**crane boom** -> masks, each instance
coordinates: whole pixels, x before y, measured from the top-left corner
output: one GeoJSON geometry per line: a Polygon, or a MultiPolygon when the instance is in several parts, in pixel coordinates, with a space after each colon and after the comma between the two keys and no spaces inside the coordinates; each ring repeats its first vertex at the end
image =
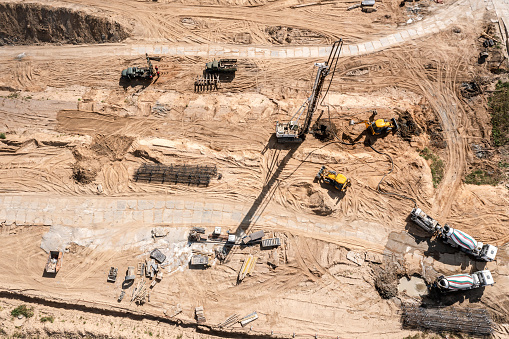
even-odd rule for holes
{"type": "Polygon", "coordinates": [[[327,62],[314,64],[318,67],[311,94],[308,98],[292,117],[290,122],[286,123],[281,123],[277,122],[276,127],[276,136],[278,142],[302,142],[309,130],[312,118],[318,104],[325,80],[325,79],[331,72],[334,73],[339,57],[343,43],[342,39],[341,39],[333,43],[327,62]],[[299,124],[299,119],[303,112],[306,105],[308,105],[303,125],[299,124]]]}

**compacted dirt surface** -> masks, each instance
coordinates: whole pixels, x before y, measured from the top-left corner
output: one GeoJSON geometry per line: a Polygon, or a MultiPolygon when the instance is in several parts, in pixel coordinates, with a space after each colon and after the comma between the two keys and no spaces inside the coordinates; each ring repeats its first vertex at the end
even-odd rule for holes
{"type": "MultiPolygon", "coordinates": [[[[452,21],[428,34],[362,55],[341,54],[335,73],[328,76],[311,126],[328,126],[326,139],[310,135],[300,144],[278,144],[274,134],[276,121],[288,121],[311,93],[316,62],[324,62],[327,56],[272,58],[238,57],[235,76],[221,82],[219,88],[196,89],[194,81],[214,55],[150,54],[160,74],[147,82],[119,79],[123,68],[145,65],[144,54],[117,52],[155,42],[196,47],[207,44],[272,48],[286,46],[328,46],[341,37],[346,44],[382,39],[415,21],[426,20],[464,2],[376,2],[377,12],[366,13],[349,1],[181,1],[84,1],[0,2],[0,86],[0,337],[102,338],[174,338],[257,337],[426,338],[435,335],[402,326],[402,303],[433,307],[486,309],[493,320],[493,338],[509,337],[509,195],[507,147],[493,143],[489,102],[498,81],[507,82],[504,43],[491,47],[487,63],[479,61],[484,32],[501,42],[495,16],[484,6],[466,20],[452,21]],[[410,221],[409,214],[416,205],[431,216],[499,248],[496,260],[487,264],[439,242],[410,221]],[[216,166],[208,185],[137,180],[136,172],[145,166],[216,166]],[[473,272],[489,268],[496,285],[446,296],[421,294],[438,276],[473,272]],[[218,227],[240,237],[263,229],[266,238],[279,237],[281,246],[264,250],[259,244],[229,248],[224,257],[219,254],[225,239],[196,243],[187,238],[192,227],[203,227],[207,236],[218,227]],[[166,255],[161,281],[136,274],[135,282],[123,282],[129,265],[137,269],[155,247],[166,255]],[[375,109],[377,118],[396,119],[400,130],[377,137],[366,133],[364,124],[350,124],[369,119],[375,109]],[[314,178],[323,165],[347,176],[352,184],[344,193],[314,178]],[[62,267],[54,277],[43,271],[51,249],[63,251],[62,267]],[[468,174],[479,168],[497,178],[489,185],[472,183],[468,174]],[[259,318],[243,326],[239,322],[218,326],[234,314],[241,318],[255,312],[259,318]],[[193,254],[208,255],[210,267],[194,267],[188,263],[193,254]],[[251,273],[242,279],[238,273],[251,254],[256,259],[251,273]],[[149,296],[140,303],[133,299],[135,288],[145,283],[149,296]],[[12,310],[23,304],[34,314],[13,317],[12,310]],[[110,267],[119,268],[116,283],[106,282],[110,267]],[[205,321],[197,323],[195,308],[203,306],[205,321]],[[413,279],[398,286],[401,279],[413,279]]],[[[445,333],[450,338],[469,334],[445,333]]]]}

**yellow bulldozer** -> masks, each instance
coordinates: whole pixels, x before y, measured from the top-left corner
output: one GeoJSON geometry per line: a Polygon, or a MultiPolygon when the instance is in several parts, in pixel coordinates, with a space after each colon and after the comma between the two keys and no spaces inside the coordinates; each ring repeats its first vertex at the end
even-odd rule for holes
{"type": "Polygon", "coordinates": [[[321,180],[337,189],[341,192],[346,192],[347,188],[351,186],[350,180],[345,176],[334,171],[326,169],[326,166],[322,166],[316,176],[316,180],[321,180]]]}

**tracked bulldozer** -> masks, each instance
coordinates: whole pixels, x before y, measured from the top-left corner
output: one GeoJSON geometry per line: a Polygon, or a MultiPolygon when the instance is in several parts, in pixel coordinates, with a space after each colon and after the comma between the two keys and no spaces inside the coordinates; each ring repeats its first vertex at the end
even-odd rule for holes
{"type": "Polygon", "coordinates": [[[347,188],[351,186],[351,182],[347,177],[342,174],[337,173],[336,171],[328,170],[326,166],[322,166],[316,176],[316,180],[322,180],[326,183],[332,186],[341,192],[346,192],[347,188]]]}

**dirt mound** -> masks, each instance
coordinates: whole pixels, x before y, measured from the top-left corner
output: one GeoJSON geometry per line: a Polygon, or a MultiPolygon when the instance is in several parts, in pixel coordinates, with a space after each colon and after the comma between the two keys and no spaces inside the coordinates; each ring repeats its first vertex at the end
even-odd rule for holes
{"type": "Polygon", "coordinates": [[[333,140],[337,134],[337,127],[327,119],[320,119],[316,121],[316,122],[312,127],[311,131],[315,138],[319,139],[320,141],[325,142],[333,140]]]}
{"type": "Polygon", "coordinates": [[[413,135],[419,136],[421,132],[421,129],[414,120],[410,113],[408,111],[404,111],[399,114],[398,121],[399,131],[402,138],[407,141],[411,141],[413,135]]]}
{"type": "Polygon", "coordinates": [[[0,45],[11,44],[31,44],[44,42],[53,43],[59,42],[76,44],[82,43],[117,42],[123,40],[129,36],[128,31],[118,23],[109,19],[92,15],[79,11],[74,11],[68,8],[45,6],[33,3],[2,3],[0,7],[0,45]]]}
{"type": "Polygon", "coordinates": [[[73,167],[73,179],[77,182],[83,184],[88,184],[94,181],[97,175],[98,169],[98,168],[91,163],[87,162],[77,162],[73,167]]]}
{"type": "Polygon", "coordinates": [[[122,160],[132,143],[135,138],[121,135],[96,135],[91,146],[91,150],[93,150],[97,155],[104,156],[113,161],[117,161],[122,160]]]}
{"type": "Polygon", "coordinates": [[[323,36],[315,32],[308,30],[282,26],[270,26],[265,29],[265,31],[269,36],[269,40],[271,43],[286,44],[293,44],[326,43],[327,39],[323,36]]]}
{"type": "Polygon", "coordinates": [[[398,286],[399,280],[403,275],[403,270],[398,264],[390,262],[385,264],[384,267],[374,266],[373,269],[375,280],[374,278],[375,287],[379,294],[383,299],[389,299],[398,296],[398,286]]]}
{"type": "Polygon", "coordinates": [[[323,193],[309,189],[308,188],[309,203],[309,207],[315,214],[325,216],[329,215],[333,213],[333,209],[326,203],[323,193]]]}

